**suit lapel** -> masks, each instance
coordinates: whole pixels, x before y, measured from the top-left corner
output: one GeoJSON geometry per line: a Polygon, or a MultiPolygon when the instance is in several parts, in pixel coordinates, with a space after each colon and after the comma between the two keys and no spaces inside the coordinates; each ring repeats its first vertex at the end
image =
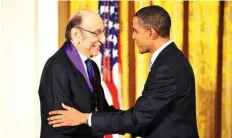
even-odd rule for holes
{"type": "Polygon", "coordinates": [[[174,48],[175,47],[176,47],[175,43],[173,41],[172,43],[167,46],[167,47],[163,49],[157,57],[153,64],[152,63],[151,71],[156,65],[156,64],[163,55],[168,51],[174,48]]]}
{"type": "Polygon", "coordinates": [[[160,60],[162,60],[162,58],[165,54],[167,52],[171,50],[176,47],[175,43],[173,41],[172,43],[167,46],[167,47],[163,49],[157,57],[153,64],[152,63],[151,71],[149,73],[144,86],[146,87],[147,83],[148,82],[150,78],[149,79],[150,74],[154,69],[155,67],[159,65],[160,60]]]}
{"type": "Polygon", "coordinates": [[[91,92],[93,92],[93,88],[89,80],[85,70],[84,66],[82,62],[79,54],[76,49],[71,43],[72,42],[67,42],[63,45],[65,45],[65,52],[67,55],[69,59],[78,71],[80,71],[80,72],[84,78],[87,83],[89,88],[91,92]]]}

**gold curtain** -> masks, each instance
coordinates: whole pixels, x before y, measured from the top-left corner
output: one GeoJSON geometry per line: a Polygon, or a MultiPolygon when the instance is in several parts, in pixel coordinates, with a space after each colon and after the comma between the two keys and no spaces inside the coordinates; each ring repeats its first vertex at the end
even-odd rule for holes
{"type": "Polygon", "coordinates": [[[58,36],[59,40],[58,39],[59,43],[58,42],[59,46],[60,47],[61,47],[65,40],[65,33],[66,25],[68,21],[70,14],[69,7],[70,9],[69,4],[69,2],[65,1],[59,1],[58,6],[58,31],[59,32],[58,36]]]}
{"type": "Polygon", "coordinates": [[[222,86],[222,103],[220,109],[221,107],[221,120],[220,118],[221,124],[221,135],[220,133],[221,138],[232,138],[232,99],[231,101],[232,95],[232,70],[232,24],[232,2],[226,1],[228,2],[225,2],[224,12],[224,16],[223,25],[224,26],[223,33],[223,51],[221,57],[222,55],[222,67],[221,65],[222,71],[222,82],[221,80],[222,86]]]}
{"type": "Polygon", "coordinates": [[[189,40],[189,59],[194,69],[196,84],[197,116],[197,121],[199,129],[199,133],[202,138],[216,138],[215,132],[216,126],[216,106],[211,105],[216,105],[217,87],[217,67],[218,59],[217,61],[218,52],[217,54],[218,48],[218,37],[217,33],[218,33],[219,6],[219,2],[189,2],[189,34],[188,32],[189,40]]]}
{"type": "Polygon", "coordinates": [[[119,10],[119,21],[120,39],[120,43],[121,57],[124,57],[122,58],[121,59],[122,63],[121,68],[121,78],[122,85],[120,86],[124,89],[120,90],[122,91],[122,95],[121,93],[123,100],[123,107],[124,109],[128,109],[130,106],[128,101],[129,97],[129,92],[128,94],[129,88],[129,61],[128,54],[129,46],[128,33],[129,29],[128,18],[129,18],[128,1],[122,1],[119,3],[119,7],[121,7],[119,10]]]}
{"type": "Polygon", "coordinates": [[[98,13],[98,1],[96,0],[80,0],[78,1],[70,1],[70,14],[72,14],[76,12],[77,10],[82,9],[86,9],[91,10],[97,13],[98,13]]]}
{"type": "MultiPolygon", "coordinates": [[[[136,11],[145,6],[153,4],[160,5],[168,11],[172,19],[171,38],[184,53],[189,60],[194,70],[196,82],[197,120],[198,127],[200,138],[232,138],[232,80],[231,82],[232,74],[232,40],[232,2],[214,1],[209,2],[205,1],[201,2],[188,1],[178,1],[145,0],[141,1],[119,1],[119,15],[120,37],[121,65],[121,79],[123,108],[126,109],[133,106],[138,96],[140,96],[148,73],[148,66],[151,54],[140,55],[136,46],[132,38],[132,25],[133,17],[136,11]]],[[[59,2],[59,30],[61,30],[64,26],[63,19],[67,20],[61,12],[65,10],[70,14],[74,13],[78,9],[89,9],[98,12],[98,1],[90,1],[81,1],[59,2]],[[61,3],[66,3],[66,8],[62,8],[61,3]]],[[[63,36],[64,31],[59,31],[59,36],[63,36]]],[[[128,134],[126,137],[130,137],[128,134]]]]}

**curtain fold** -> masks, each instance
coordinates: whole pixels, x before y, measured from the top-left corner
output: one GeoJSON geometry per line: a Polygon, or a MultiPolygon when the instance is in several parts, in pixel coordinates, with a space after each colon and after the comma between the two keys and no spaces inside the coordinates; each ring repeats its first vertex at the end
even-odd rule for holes
{"type": "Polygon", "coordinates": [[[217,120],[215,120],[218,114],[216,110],[217,82],[217,66],[218,60],[217,62],[218,38],[218,29],[219,23],[218,25],[219,13],[218,15],[219,9],[219,2],[189,2],[189,31],[188,35],[189,41],[189,59],[191,63],[194,70],[195,76],[196,86],[197,116],[197,120],[199,133],[202,138],[215,138],[215,128],[216,128],[215,124],[217,120]]]}

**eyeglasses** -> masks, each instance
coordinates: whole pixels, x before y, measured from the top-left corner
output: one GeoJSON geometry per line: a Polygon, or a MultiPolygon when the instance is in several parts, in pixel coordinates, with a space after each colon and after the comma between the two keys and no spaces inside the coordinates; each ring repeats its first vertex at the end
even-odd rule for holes
{"type": "Polygon", "coordinates": [[[105,30],[99,30],[95,32],[90,31],[85,29],[81,27],[75,27],[77,28],[92,34],[96,37],[98,37],[102,34],[104,34],[105,30]]]}

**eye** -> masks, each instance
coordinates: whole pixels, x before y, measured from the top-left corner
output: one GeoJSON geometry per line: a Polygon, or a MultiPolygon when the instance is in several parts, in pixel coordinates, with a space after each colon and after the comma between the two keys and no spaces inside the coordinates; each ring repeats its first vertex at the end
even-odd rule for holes
{"type": "Polygon", "coordinates": [[[137,33],[137,30],[133,29],[133,32],[136,33],[137,33]]]}
{"type": "Polygon", "coordinates": [[[103,30],[100,30],[93,33],[97,36],[99,36],[103,33],[105,33],[105,30],[101,31],[103,30]]]}
{"type": "Polygon", "coordinates": [[[98,36],[102,33],[98,32],[93,33],[96,35],[94,36],[98,36]]]}

